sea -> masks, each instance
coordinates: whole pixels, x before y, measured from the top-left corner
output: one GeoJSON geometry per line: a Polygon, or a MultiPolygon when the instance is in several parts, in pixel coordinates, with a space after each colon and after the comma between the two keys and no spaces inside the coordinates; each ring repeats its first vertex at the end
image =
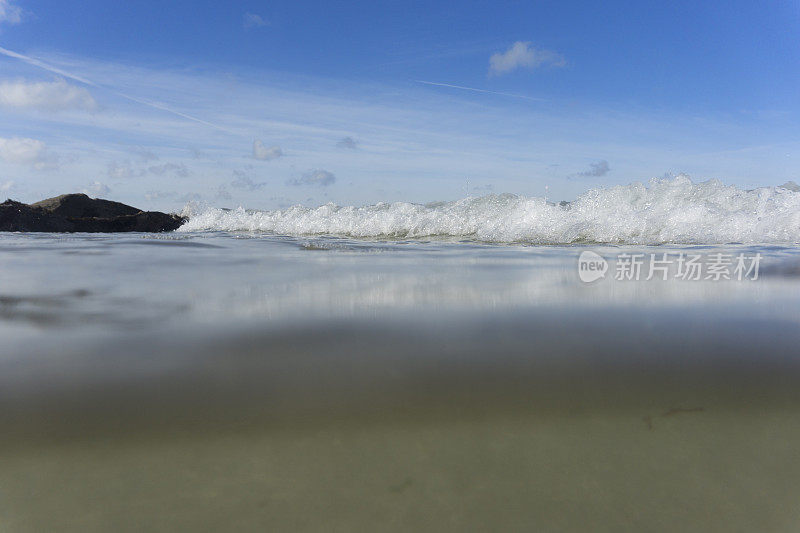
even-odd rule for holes
{"type": "Polygon", "coordinates": [[[800,525],[800,192],[782,186],[745,190],[716,181],[696,183],[682,176],[589,191],[570,203],[506,194],[426,204],[327,205],[267,211],[186,205],[187,223],[175,232],[158,234],[0,233],[0,531],[798,531],[800,525]]]}

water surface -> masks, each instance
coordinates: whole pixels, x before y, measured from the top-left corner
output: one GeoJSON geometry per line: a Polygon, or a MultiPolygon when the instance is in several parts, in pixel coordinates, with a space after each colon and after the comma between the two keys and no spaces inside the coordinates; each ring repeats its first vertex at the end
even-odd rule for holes
{"type": "Polygon", "coordinates": [[[0,332],[4,338],[0,363],[0,421],[3,427],[0,511],[7,531],[263,530],[265,526],[280,530],[547,530],[666,531],[794,530],[798,526],[800,409],[799,248],[792,244],[537,245],[488,243],[465,238],[379,239],[271,234],[263,232],[186,231],[164,235],[10,234],[0,235],[0,332]],[[614,280],[618,254],[761,255],[758,280],[614,280]],[[588,249],[610,261],[607,276],[590,284],[579,280],[578,256],[588,249]]]}

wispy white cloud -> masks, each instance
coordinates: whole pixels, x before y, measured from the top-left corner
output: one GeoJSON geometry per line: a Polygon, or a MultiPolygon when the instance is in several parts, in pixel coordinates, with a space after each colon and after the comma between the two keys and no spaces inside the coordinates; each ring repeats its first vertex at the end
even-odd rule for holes
{"type": "Polygon", "coordinates": [[[147,170],[149,173],[160,176],[169,173],[171,173],[179,177],[187,177],[191,174],[188,168],[184,163],[170,163],[172,162],[159,165],[150,166],[147,170]]]}
{"type": "Polygon", "coordinates": [[[143,166],[138,164],[134,164],[129,160],[123,160],[121,161],[113,161],[108,164],[107,171],[108,177],[114,179],[127,179],[137,177],[141,177],[149,174],[155,176],[163,176],[169,174],[178,177],[184,178],[190,176],[191,172],[184,162],[177,163],[169,162],[158,165],[143,166]]]}
{"type": "Polygon", "coordinates": [[[235,179],[230,183],[231,187],[252,191],[259,190],[265,187],[268,183],[264,182],[255,182],[244,172],[240,170],[234,170],[233,173],[235,179]]]}
{"type": "Polygon", "coordinates": [[[153,190],[149,190],[144,195],[147,200],[154,200],[167,199],[175,197],[176,193],[174,191],[166,192],[168,191],[153,190]]]}
{"type": "Polygon", "coordinates": [[[108,194],[111,190],[108,186],[98,181],[93,181],[90,185],[83,189],[82,193],[83,192],[88,195],[97,197],[108,194]]]}
{"type": "Polygon", "coordinates": [[[22,9],[14,4],[12,0],[0,0],[0,24],[6,23],[9,24],[18,24],[22,21],[23,13],[24,13],[22,9]]]}
{"type": "Polygon", "coordinates": [[[226,200],[230,200],[232,199],[232,195],[230,193],[227,189],[225,185],[220,185],[217,190],[215,196],[217,199],[226,200]]]}
{"type": "Polygon", "coordinates": [[[277,159],[283,155],[282,149],[278,146],[266,147],[261,140],[255,140],[253,144],[253,157],[258,160],[267,161],[277,159]]]}
{"type": "Polygon", "coordinates": [[[15,186],[15,182],[11,180],[8,180],[1,183],[0,184],[0,192],[4,193],[10,191],[15,186]]]}
{"type": "Polygon", "coordinates": [[[43,141],[35,139],[14,137],[12,138],[4,138],[0,137],[0,159],[6,162],[16,164],[29,166],[37,170],[45,170],[57,168],[59,164],[59,159],[57,155],[51,152],[43,141]]]}
{"type": "MultiPolygon", "coordinates": [[[[98,82],[114,90],[102,94],[103,113],[0,113],[0,136],[38,138],[62,158],[61,171],[38,180],[27,168],[0,160],[0,179],[14,179],[32,197],[58,190],[81,190],[91,178],[113,186],[115,199],[135,204],[150,190],[201,191],[212,202],[220,183],[245,207],[268,209],[280,204],[307,202],[313,189],[315,201],[330,201],[345,205],[401,200],[426,202],[469,194],[473,184],[492,183],[497,191],[541,196],[548,184],[550,198],[572,199],[586,188],[586,181],[568,179],[575,171],[590,170],[583,154],[597,154],[614,163],[613,182],[626,183],[670,171],[686,171],[699,178],[714,177],[750,187],[796,179],[786,153],[800,158],[800,143],[786,141],[794,130],[763,127],[763,120],[692,116],[627,109],[575,107],[555,99],[547,106],[531,106],[515,99],[491,98],[475,104],[420,84],[393,86],[275,74],[261,76],[204,70],[170,70],[55,55],[42,57],[48,64],[98,82]],[[268,186],[252,191],[230,186],[232,170],[243,168],[244,156],[260,171],[269,171],[268,186]],[[204,127],[175,115],[114,96],[116,88],[225,126],[225,130],[204,127]],[[268,163],[254,160],[254,138],[282,147],[292,157],[280,157],[268,163]],[[168,162],[191,170],[191,180],[172,180],[167,188],[167,177],[147,170],[168,162]],[[369,140],[369,149],[354,154],[335,145],[348,135],[369,140]],[[334,186],[323,175],[304,177],[302,170],[316,168],[336,172],[334,186]],[[730,146],[753,147],[757,141],[762,146],[755,151],[730,153],[730,146]],[[115,162],[115,178],[105,177],[110,160],[115,162]],[[142,147],[161,160],[137,153],[136,147],[142,147]]],[[[31,79],[37,74],[29,62],[0,60],[2,74],[31,79]]],[[[179,195],[152,200],[152,208],[174,209],[179,195]]],[[[247,170],[254,184],[267,178],[253,169],[247,170]]],[[[101,93],[87,86],[99,103],[101,93]]]]}
{"type": "Polygon", "coordinates": [[[577,173],[578,176],[591,177],[600,177],[605,175],[611,170],[609,164],[606,160],[599,160],[601,161],[594,162],[589,165],[589,169],[585,171],[577,173]]]}
{"type": "MultiPolygon", "coordinates": [[[[0,47],[0,54],[23,61],[29,64],[45,70],[82,83],[93,87],[102,88],[104,87],[84,77],[70,73],[63,69],[55,67],[38,59],[0,47]]],[[[163,104],[127,94],[110,88],[105,89],[121,97],[134,102],[170,113],[179,117],[217,129],[227,131],[224,127],[212,123],[202,119],[177,110],[163,104]]]]}
{"type": "Polygon", "coordinates": [[[73,109],[91,111],[97,109],[97,103],[88,90],[68,83],[64,79],[51,82],[36,82],[21,80],[0,82],[0,106],[12,108],[32,109],[51,112],[65,111],[73,109]]]}
{"type": "Polygon", "coordinates": [[[147,149],[143,147],[136,147],[131,151],[135,154],[145,163],[153,161],[159,160],[159,156],[151,150],[147,149]]]}
{"type": "Polygon", "coordinates": [[[348,136],[343,138],[337,142],[337,147],[347,149],[353,150],[357,149],[357,142],[351,137],[348,136]]]}
{"type": "Polygon", "coordinates": [[[178,194],[177,192],[173,191],[149,190],[144,195],[145,199],[152,201],[155,200],[163,200],[167,199],[179,203],[183,203],[201,200],[202,196],[198,193],[188,192],[190,193],[178,194]]]}
{"type": "Polygon", "coordinates": [[[544,101],[546,99],[524,95],[489,90],[450,84],[420,80],[416,80],[417,83],[425,84],[427,85],[443,87],[469,91],[496,95],[538,101],[544,101]]]}
{"type": "Polygon", "coordinates": [[[509,49],[501,53],[496,53],[491,56],[489,62],[489,74],[495,76],[508,73],[519,68],[524,68],[533,69],[542,66],[546,66],[562,67],[566,65],[566,59],[562,54],[549,50],[532,47],[530,42],[517,41],[509,49]]]}
{"type": "Polygon", "coordinates": [[[295,186],[315,186],[326,187],[335,183],[336,182],[336,178],[334,174],[328,171],[321,169],[314,169],[304,174],[298,179],[290,180],[288,184],[295,186]]]}
{"type": "Polygon", "coordinates": [[[136,168],[128,161],[113,161],[107,165],[107,174],[110,179],[127,179],[144,175],[145,171],[142,169],[136,168]]]}
{"type": "Polygon", "coordinates": [[[244,16],[243,22],[243,26],[248,29],[251,28],[256,28],[268,26],[269,22],[264,18],[260,15],[253,13],[248,12],[244,16]]]}

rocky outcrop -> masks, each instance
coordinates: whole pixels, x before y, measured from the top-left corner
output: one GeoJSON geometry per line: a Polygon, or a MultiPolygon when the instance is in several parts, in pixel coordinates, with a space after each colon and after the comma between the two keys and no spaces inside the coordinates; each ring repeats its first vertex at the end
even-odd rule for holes
{"type": "Polygon", "coordinates": [[[48,232],[159,232],[175,230],[187,220],[177,215],[158,212],[147,212],[121,203],[100,199],[92,199],[84,194],[67,194],[30,204],[26,204],[10,200],[0,204],[0,231],[48,232]]]}

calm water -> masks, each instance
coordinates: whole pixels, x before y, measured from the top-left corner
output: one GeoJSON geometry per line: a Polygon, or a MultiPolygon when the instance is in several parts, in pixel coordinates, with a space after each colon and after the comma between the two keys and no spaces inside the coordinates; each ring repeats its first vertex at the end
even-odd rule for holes
{"type": "Polygon", "coordinates": [[[796,443],[800,437],[800,247],[790,245],[532,246],[449,240],[376,240],[189,231],[162,235],[0,235],[0,421],[4,427],[0,476],[0,531],[205,530],[531,530],[596,530],[793,531],[800,527],[800,457],[796,443]],[[636,280],[614,280],[619,254],[664,255],[761,255],[758,280],[693,281],[674,279],[676,264],[669,266],[668,279],[636,280]],[[590,249],[609,261],[607,276],[590,284],[579,280],[578,256],[590,249]]]}
{"type": "Polygon", "coordinates": [[[0,293],[1,331],[8,344],[18,339],[39,339],[54,335],[92,335],[192,327],[223,329],[239,325],[300,325],[313,319],[387,319],[401,314],[426,320],[455,312],[521,312],[554,308],[619,310],[679,308],[711,318],[720,310],[745,316],[766,314],[787,318],[795,316],[800,275],[800,248],[794,245],[728,246],[538,246],[486,244],[464,241],[362,241],[331,237],[315,238],[210,232],[160,235],[99,235],[6,234],[0,237],[0,293]],[[716,253],[749,258],[761,254],[758,280],[712,282],[675,279],[676,264],[670,265],[669,280],[646,280],[651,253],[674,261],[679,254],[698,255],[706,262],[716,253]],[[611,262],[607,276],[593,283],[583,283],[578,276],[578,255],[585,250],[593,250],[611,262]],[[639,281],[615,281],[614,259],[620,254],[642,254],[644,261],[639,281]]]}

